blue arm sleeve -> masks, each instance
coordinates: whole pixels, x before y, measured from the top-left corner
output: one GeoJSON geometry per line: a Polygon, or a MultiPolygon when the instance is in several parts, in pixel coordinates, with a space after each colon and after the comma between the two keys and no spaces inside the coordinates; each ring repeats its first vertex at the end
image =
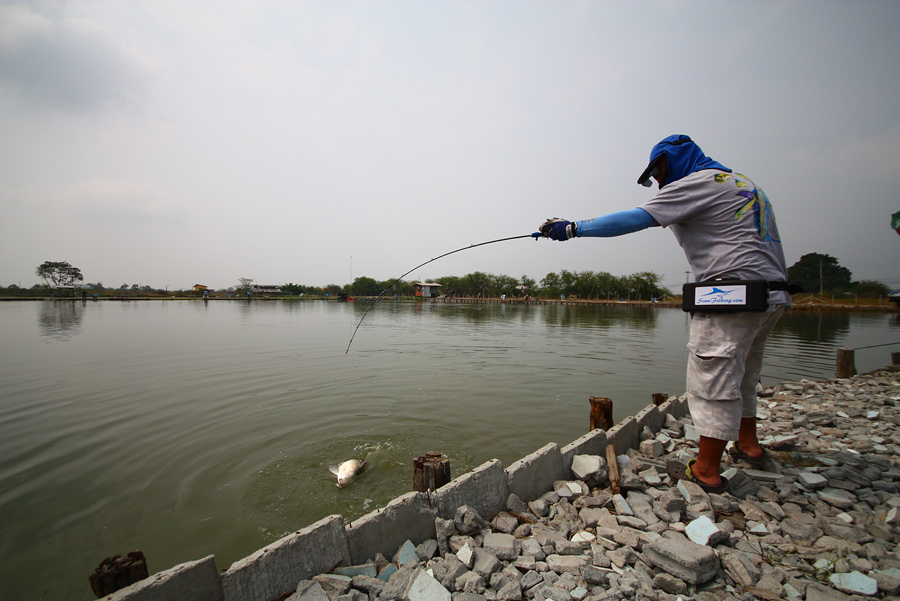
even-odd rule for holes
{"type": "Polygon", "coordinates": [[[577,222],[577,237],[614,237],[642,230],[657,224],[652,216],[646,211],[640,208],[612,213],[604,216],[577,222]]]}

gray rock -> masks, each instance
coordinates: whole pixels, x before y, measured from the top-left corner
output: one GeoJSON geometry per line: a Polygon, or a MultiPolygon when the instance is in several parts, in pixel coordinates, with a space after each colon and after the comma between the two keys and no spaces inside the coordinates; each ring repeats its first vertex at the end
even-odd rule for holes
{"type": "Polygon", "coordinates": [[[519,554],[519,545],[517,540],[511,534],[499,533],[490,533],[484,536],[483,547],[484,551],[491,553],[498,559],[504,561],[511,561],[516,559],[519,554]]]}
{"type": "Polygon", "coordinates": [[[761,576],[760,570],[747,554],[738,552],[725,552],[721,558],[722,567],[730,577],[742,587],[754,586],[759,580],[761,576]]]}
{"type": "Polygon", "coordinates": [[[362,564],[357,566],[341,567],[336,568],[333,573],[353,578],[359,575],[364,575],[373,577],[377,576],[378,570],[377,566],[373,561],[372,563],[362,564]]]}
{"type": "Polygon", "coordinates": [[[820,499],[833,506],[842,509],[848,509],[857,503],[858,499],[851,493],[844,490],[833,488],[825,488],[817,492],[820,499]]]}
{"type": "Polygon", "coordinates": [[[459,592],[452,593],[452,601],[486,601],[485,596],[480,594],[459,592]]]}
{"type": "Polygon", "coordinates": [[[657,440],[648,439],[641,442],[639,447],[642,454],[647,457],[652,458],[660,457],[663,453],[663,445],[657,440]]]}
{"type": "Polygon", "coordinates": [[[579,567],[579,574],[585,582],[591,585],[605,585],[608,581],[608,572],[601,569],[597,566],[588,564],[579,567]]]}
{"type": "Polygon", "coordinates": [[[542,578],[537,571],[531,570],[523,575],[521,586],[523,590],[528,591],[540,583],[544,582],[542,578]]]}
{"type": "Polygon", "coordinates": [[[401,546],[393,557],[393,562],[395,565],[402,566],[412,562],[416,562],[420,559],[417,554],[415,545],[411,541],[407,540],[401,546]]]}
{"type": "Polygon", "coordinates": [[[589,561],[588,557],[583,555],[573,556],[564,556],[556,554],[551,554],[546,559],[547,565],[550,570],[558,574],[568,573],[567,572],[579,574],[581,567],[588,565],[589,561]]]}
{"type": "Polygon", "coordinates": [[[507,500],[506,507],[509,512],[522,516],[527,516],[530,512],[528,505],[521,500],[516,494],[510,494],[507,500]]]}
{"type": "Polygon", "coordinates": [[[624,568],[627,565],[631,565],[635,563],[637,559],[637,556],[633,548],[627,546],[623,546],[613,550],[606,551],[606,556],[612,564],[620,568],[624,568]]]}
{"type": "Polygon", "coordinates": [[[828,479],[817,473],[807,471],[803,471],[798,474],[798,480],[801,485],[810,490],[816,491],[825,488],[828,484],[828,479]]]}
{"type": "Polygon", "coordinates": [[[439,553],[443,556],[449,552],[449,538],[454,535],[456,531],[454,521],[443,519],[438,516],[435,520],[435,527],[439,553]]]}
{"type": "Polygon", "coordinates": [[[806,591],[806,601],[850,601],[851,597],[832,588],[815,582],[808,584],[806,591]]]}
{"type": "Polygon", "coordinates": [[[298,585],[296,591],[285,601],[331,601],[319,582],[312,580],[303,580],[298,585]]]}
{"type": "Polygon", "coordinates": [[[472,570],[479,574],[485,579],[489,579],[491,575],[502,567],[498,558],[488,550],[480,548],[475,548],[475,559],[472,570]]]}
{"type": "Polygon", "coordinates": [[[685,595],[688,590],[687,584],[683,581],[670,574],[662,572],[653,577],[655,586],[667,593],[674,595],[685,595]]]}
{"type": "Polygon", "coordinates": [[[368,601],[369,599],[368,595],[358,590],[350,589],[347,593],[337,596],[334,601],[368,601]]]}
{"type": "MultiPolygon", "coordinates": [[[[454,588],[457,579],[470,569],[454,555],[447,555],[444,559],[433,566],[432,570],[436,579],[446,588],[454,588]]],[[[393,579],[389,584],[393,584],[393,579]]]]}
{"type": "Polygon", "coordinates": [[[466,505],[457,508],[453,521],[457,531],[461,534],[471,534],[482,530],[486,528],[487,524],[484,519],[480,516],[476,510],[466,505]]]}
{"type": "Polygon", "coordinates": [[[822,536],[823,531],[817,527],[812,523],[806,523],[800,522],[793,518],[789,517],[781,522],[781,527],[784,534],[788,535],[793,539],[795,543],[803,544],[810,547],[816,540],[822,536]]]}
{"type": "Polygon", "coordinates": [[[378,578],[361,574],[360,575],[354,576],[352,580],[352,587],[367,593],[372,596],[379,596],[387,585],[385,582],[378,578]]]}
{"type": "Polygon", "coordinates": [[[318,583],[328,596],[329,598],[333,599],[340,595],[344,594],[349,591],[352,584],[352,579],[348,576],[336,574],[320,574],[311,578],[318,583]]]}
{"type": "Polygon", "coordinates": [[[456,556],[459,560],[466,568],[471,569],[474,564],[475,558],[475,547],[474,543],[469,543],[460,548],[456,553],[456,556]]]}
{"type": "Polygon", "coordinates": [[[728,485],[727,490],[733,495],[739,498],[745,498],[755,494],[759,487],[759,483],[748,475],[744,470],[732,467],[723,472],[722,476],[728,480],[728,485]]]}
{"type": "Polygon", "coordinates": [[[729,534],[718,527],[709,517],[704,515],[687,524],[685,532],[689,539],[697,544],[709,546],[714,546],[729,539],[729,534]]]}
{"type": "Polygon", "coordinates": [[[497,597],[498,601],[522,601],[523,598],[521,585],[517,582],[509,582],[499,589],[497,593],[497,597]]]}
{"type": "Polygon", "coordinates": [[[590,541],[572,541],[563,540],[555,542],[554,547],[558,555],[582,555],[586,550],[590,549],[591,543],[590,541]]]}
{"type": "Polygon", "coordinates": [[[548,585],[540,587],[535,590],[534,597],[534,601],[572,601],[572,598],[569,592],[564,589],[548,585]]]}
{"type": "Polygon", "coordinates": [[[451,593],[443,586],[430,574],[422,568],[418,568],[410,578],[401,598],[404,601],[451,601],[451,593]]]}
{"type": "Polygon", "coordinates": [[[878,587],[878,589],[887,595],[896,595],[900,594],[900,570],[894,575],[877,570],[870,573],[870,576],[876,580],[878,587]]]}
{"type": "Polygon", "coordinates": [[[608,467],[605,458],[595,455],[574,455],[571,469],[575,477],[590,485],[595,485],[608,480],[608,467]]]}
{"type": "Polygon", "coordinates": [[[547,555],[543,552],[543,548],[537,540],[533,538],[527,538],[520,541],[521,555],[531,557],[537,561],[543,561],[547,555]]]}
{"type": "Polygon", "coordinates": [[[491,523],[493,530],[508,534],[512,534],[519,525],[518,518],[507,512],[500,512],[491,523]]]}
{"type": "Polygon", "coordinates": [[[485,592],[486,586],[484,577],[474,571],[468,571],[455,580],[455,590],[460,592],[482,594],[485,592]]]}
{"type": "Polygon", "coordinates": [[[538,499],[527,504],[529,508],[536,516],[541,517],[545,517],[548,515],[551,504],[546,500],[542,499],[538,499]]]}
{"type": "Polygon", "coordinates": [[[382,598],[389,601],[393,600],[402,599],[411,579],[420,568],[415,565],[407,565],[395,571],[391,576],[382,592],[382,598]]]}
{"type": "Polygon", "coordinates": [[[714,550],[708,547],[693,542],[682,536],[673,536],[660,539],[650,544],[645,550],[645,554],[652,564],[670,574],[691,584],[703,584],[714,577],[719,567],[719,561],[714,550]]]}
{"type": "Polygon", "coordinates": [[[877,594],[878,590],[878,584],[876,580],[857,571],[847,573],[840,573],[834,574],[829,577],[829,581],[840,591],[850,594],[859,594],[867,596],[873,596],[877,594]]]}

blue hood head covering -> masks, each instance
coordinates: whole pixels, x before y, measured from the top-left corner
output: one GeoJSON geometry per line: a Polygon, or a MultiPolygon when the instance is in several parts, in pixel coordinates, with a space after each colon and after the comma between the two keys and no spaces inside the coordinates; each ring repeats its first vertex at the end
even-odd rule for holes
{"type": "Polygon", "coordinates": [[[694,143],[689,136],[676,134],[669,136],[654,146],[650,154],[650,160],[647,167],[638,179],[639,184],[649,187],[652,183],[650,179],[655,174],[661,162],[665,159],[665,180],[660,183],[660,189],[666,185],[682,178],[696,171],[707,169],[716,169],[731,172],[731,170],[705,155],[699,146],[694,143]]]}

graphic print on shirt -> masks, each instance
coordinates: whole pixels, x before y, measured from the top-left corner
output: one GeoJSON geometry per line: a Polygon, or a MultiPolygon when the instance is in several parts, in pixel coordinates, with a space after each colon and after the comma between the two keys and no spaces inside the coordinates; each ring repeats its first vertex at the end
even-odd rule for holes
{"type": "MultiPolygon", "coordinates": [[[[763,190],[757,188],[752,190],[740,190],[737,195],[750,199],[734,215],[734,221],[741,220],[753,210],[754,224],[759,237],[766,242],[781,242],[771,236],[770,224],[774,222],[774,216],[771,204],[763,190]]],[[[715,175],[715,181],[720,184],[732,178],[736,174],[724,173],[715,175]]],[[[735,183],[738,188],[749,188],[746,183],[735,177],[735,183]]]]}

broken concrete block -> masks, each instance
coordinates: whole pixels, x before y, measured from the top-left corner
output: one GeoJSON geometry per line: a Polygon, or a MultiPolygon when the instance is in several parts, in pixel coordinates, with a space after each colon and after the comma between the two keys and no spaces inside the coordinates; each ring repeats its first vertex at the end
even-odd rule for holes
{"type": "Polygon", "coordinates": [[[714,577],[719,567],[719,561],[715,552],[712,548],[694,543],[682,535],[674,536],[657,539],[644,549],[646,556],[653,565],[678,578],[692,584],[701,584],[708,581],[714,577]]]}

